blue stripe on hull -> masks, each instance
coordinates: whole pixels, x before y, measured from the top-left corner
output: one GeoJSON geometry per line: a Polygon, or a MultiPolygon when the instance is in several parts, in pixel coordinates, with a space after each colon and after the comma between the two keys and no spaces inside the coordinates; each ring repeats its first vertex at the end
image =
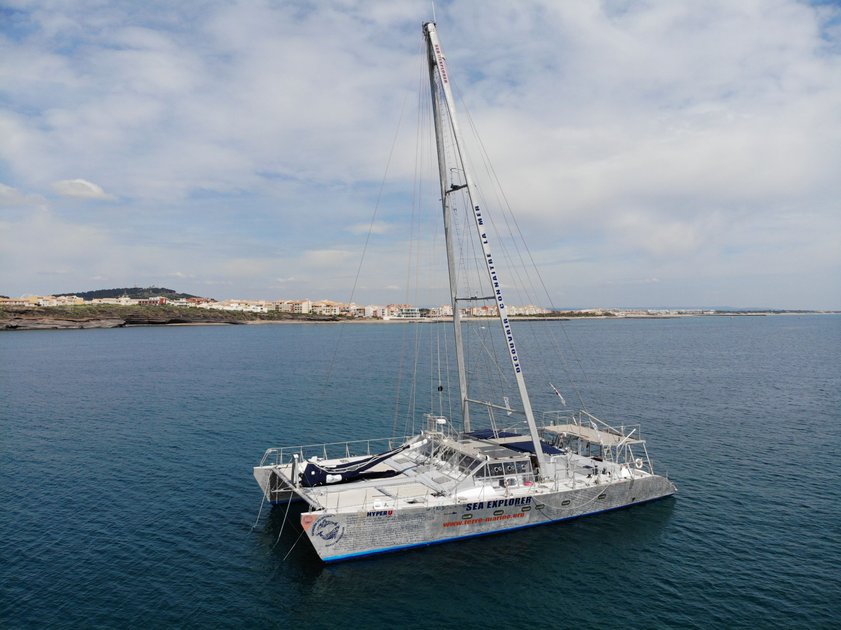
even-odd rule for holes
{"type": "Polygon", "coordinates": [[[548,520],[504,529],[485,532],[481,532],[432,541],[402,545],[369,551],[358,552],[330,557],[321,559],[326,563],[331,563],[339,561],[362,558],[368,556],[400,551],[415,548],[447,543],[470,538],[506,533],[531,527],[557,523],[583,517],[627,508],[659,500],[673,496],[674,493],[625,505],[563,518],[548,520]]]}

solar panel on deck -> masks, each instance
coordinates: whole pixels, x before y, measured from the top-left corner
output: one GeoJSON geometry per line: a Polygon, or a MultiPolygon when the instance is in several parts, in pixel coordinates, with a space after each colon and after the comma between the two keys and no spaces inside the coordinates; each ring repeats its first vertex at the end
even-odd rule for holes
{"type": "Polygon", "coordinates": [[[479,439],[491,439],[498,438],[515,437],[520,434],[505,431],[495,432],[491,429],[483,429],[476,431],[467,434],[473,437],[479,439]]]}
{"type": "MultiPolygon", "coordinates": [[[[526,440],[528,441],[506,443],[505,447],[518,451],[523,452],[535,453],[534,442],[526,440]]],[[[541,442],[541,447],[543,452],[548,455],[560,455],[564,453],[557,448],[541,442]]]]}
{"type": "MultiPolygon", "coordinates": [[[[470,433],[469,435],[478,439],[484,439],[488,440],[515,437],[524,437],[519,434],[505,431],[495,432],[491,429],[484,429],[470,433]]],[[[521,452],[535,453],[534,445],[531,440],[525,439],[523,441],[509,442],[505,442],[503,446],[510,449],[521,452]]],[[[559,455],[564,453],[555,447],[542,443],[541,446],[544,453],[548,455],[559,455]]]]}

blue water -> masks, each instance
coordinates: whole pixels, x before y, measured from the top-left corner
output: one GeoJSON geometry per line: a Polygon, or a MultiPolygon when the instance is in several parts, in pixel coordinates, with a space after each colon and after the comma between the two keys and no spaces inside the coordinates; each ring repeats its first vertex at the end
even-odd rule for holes
{"type": "Polygon", "coordinates": [[[289,523],[277,543],[284,508],[265,509],[253,532],[261,497],[250,471],[268,446],[389,435],[394,425],[396,367],[411,325],[281,325],[0,333],[0,627],[454,627],[820,627],[841,627],[841,474],[839,470],[841,410],[841,318],[832,315],[687,319],[567,322],[562,336],[555,323],[516,324],[522,353],[540,351],[539,338],[570,338],[578,353],[569,360],[585,369],[579,385],[588,409],[607,420],[642,423],[657,470],[668,473],[680,489],[676,498],[562,524],[324,567],[289,523]]]}

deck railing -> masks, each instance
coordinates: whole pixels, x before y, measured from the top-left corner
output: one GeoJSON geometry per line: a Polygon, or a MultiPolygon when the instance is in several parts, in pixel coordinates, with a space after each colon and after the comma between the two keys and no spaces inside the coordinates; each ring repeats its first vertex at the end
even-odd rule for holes
{"type": "MultiPolygon", "coordinates": [[[[583,444],[598,446],[601,450],[600,455],[610,461],[629,464],[638,469],[642,468],[648,472],[653,473],[653,466],[649,457],[639,424],[611,426],[588,412],[583,410],[575,412],[567,410],[543,412],[540,432],[547,426],[562,424],[570,424],[580,427],[595,429],[597,437],[595,440],[583,438],[583,444]],[[605,433],[620,441],[611,445],[609,441],[602,439],[599,433],[605,433]]],[[[580,440],[577,449],[578,454],[593,455],[592,450],[584,451],[580,440]]]]}
{"type": "Polygon", "coordinates": [[[267,449],[260,462],[260,466],[292,464],[294,454],[298,456],[301,462],[316,457],[320,459],[342,459],[372,455],[386,452],[396,448],[407,441],[410,436],[385,438],[305,445],[267,449]]]}
{"type": "Polygon", "coordinates": [[[575,412],[566,410],[543,411],[540,428],[548,426],[562,424],[573,424],[579,426],[592,427],[599,431],[604,431],[618,435],[629,437],[633,436],[634,438],[639,440],[643,439],[640,434],[641,428],[640,424],[612,426],[586,411],[583,410],[575,412]]]}

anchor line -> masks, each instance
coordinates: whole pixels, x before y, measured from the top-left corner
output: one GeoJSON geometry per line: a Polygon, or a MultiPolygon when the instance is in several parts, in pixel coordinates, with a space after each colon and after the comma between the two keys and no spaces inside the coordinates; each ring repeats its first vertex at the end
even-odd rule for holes
{"type": "Polygon", "coordinates": [[[290,548],[286,555],[284,556],[283,561],[285,561],[291,553],[304,533],[304,530],[302,529],[298,536],[296,540],[290,548]]]}
{"type": "Polygon", "coordinates": [[[275,548],[279,541],[283,531],[287,518],[290,506],[292,502],[291,498],[287,501],[287,505],[281,527],[276,540],[271,549],[272,550],[275,548]]]}
{"type": "Polygon", "coordinates": [[[260,518],[266,497],[266,494],[264,493],[262,498],[258,512],[257,518],[256,519],[250,530],[252,533],[254,529],[258,523],[260,518]]]}

